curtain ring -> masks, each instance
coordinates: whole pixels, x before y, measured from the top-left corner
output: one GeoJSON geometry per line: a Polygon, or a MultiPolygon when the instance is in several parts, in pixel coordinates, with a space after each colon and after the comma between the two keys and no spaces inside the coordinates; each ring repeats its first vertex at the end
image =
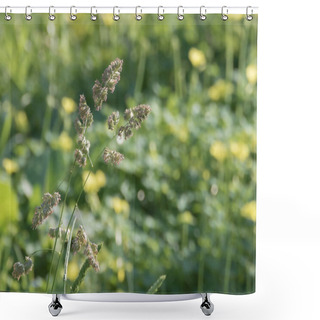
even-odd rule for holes
{"type": "MultiPolygon", "coordinates": [[[[10,8],[10,6],[6,6],[5,9],[5,17],[4,17],[6,21],[10,21],[12,18],[12,16],[8,14],[8,8],[10,8]]],[[[11,8],[10,11],[11,13],[11,8]]]]}
{"type": "Polygon", "coordinates": [[[201,6],[200,9],[200,20],[202,21],[206,20],[207,16],[206,17],[207,10],[205,6],[201,6]]]}
{"type": "Polygon", "coordinates": [[[90,12],[91,18],[89,18],[93,21],[96,21],[97,19],[97,15],[96,17],[97,11],[97,9],[95,9],[96,14],[93,14],[93,8],[97,8],[94,6],[92,6],[90,12]]]}
{"type": "Polygon", "coordinates": [[[179,6],[177,10],[177,16],[178,20],[182,21],[184,18],[184,10],[183,6],[179,6]],[[180,8],[182,11],[182,13],[180,13],[180,8]]]}
{"type": "Polygon", "coordinates": [[[70,18],[73,22],[74,21],[78,18],[77,17],[74,13],[73,15],[73,8],[75,8],[75,14],[77,11],[75,6],[71,6],[70,9],[70,18]]]}
{"type": "Polygon", "coordinates": [[[222,6],[221,13],[221,18],[224,22],[225,21],[228,19],[228,14],[227,16],[228,12],[227,6],[222,6]],[[224,9],[226,9],[226,13],[224,13],[224,9]]]}
{"type": "Polygon", "coordinates": [[[118,8],[118,6],[114,6],[116,7],[113,7],[113,19],[114,21],[118,21],[120,19],[119,12],[120,12],[118,8]],[[115,13],[115,9],[117,8],[118,10],[118,14],[115,13]]]}
{"type": "Polygon", "coordinates": [[[55,12],[54,6],[50,6],[49,9],[49,19],[50,21],[54,21],[56,17],[55,16],[55,15],[51,13],[51,9],[52,9],[54,14],[55,12]]]}
{"type": "Polygon", "coordinates": [[[29,21],[32,19],[32,14],[31,16],[32,10],[30,6],[26,6],[25,9],[25,18],[28,22],[29,21]],[[30,13],[28,13],[28,9],[30,8],[30,13]]]}
{"type": "Polygon", "coordinates": [[[164,11],[163,6],[159,6],[158,9],[158,19],[159,21],[163,21],[165,17],[164,16],[164,11]],[[162,14],[160,14],[160,8],[162,8],[162,14]]]}
{"type": "Polygon", "coordinates": [[[247,21],[252,21],[253,19],[253,15],[252,17],[253,11],[253,10],[251,6],[248,6],[246,9],[246,17],[247,21]],[[249,14],[249,8],[251,8],[251,14],[249,14]]]}
{"type": "Polygon", "coordinates": [[[135,11],[136,19],[137,21],[141,21],[142,20],[142,16],[139,14],[138,13],[138,7],[140,10],[142,14],[142,11],[141,6],[136,6],[135,11]]]}

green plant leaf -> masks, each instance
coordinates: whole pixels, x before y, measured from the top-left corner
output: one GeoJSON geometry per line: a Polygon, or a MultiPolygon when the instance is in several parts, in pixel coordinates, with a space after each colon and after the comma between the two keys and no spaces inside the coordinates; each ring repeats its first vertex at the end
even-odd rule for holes
{"type": "Polygon", "coordinates": [[[161,275],[149,289],[147,292],[147,294],[155,294],[161,286],[165,279],[166,279],[166,275],[161,275]]]}

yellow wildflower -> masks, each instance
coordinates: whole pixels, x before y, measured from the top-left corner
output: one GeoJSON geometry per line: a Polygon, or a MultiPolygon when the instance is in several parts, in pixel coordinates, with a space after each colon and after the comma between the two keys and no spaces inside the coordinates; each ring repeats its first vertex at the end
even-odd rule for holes
{"type": "Polygon", "coordinates": [[[255,133],[254,132],[251,136],[251,146],[252,148],[256,148],[257,142],[257,137],[255,133]]]}
{"type": "Polygon", "coordinates": [[[177,135],[177,136],[181,142],[185,143],[188,139],[189,135],[188,129],[186,127],[182,127],[178,130],[177,135]]]}
{"type": "Polygon", "coordinates": [[[232,14],[228,15],[229,19],[231,20],[238,21],[242,21],[240,20],[244,19],[244,15],[242,14],[232,14]]]}
{"type": "Polygon", "coordinates": [[[253,221],[256,221],[256,201],[252,201],[247,203],[241,208],[241,215],[244,217],[253,221]]]}
{"type": "Polygon", "coordinates": [[[184,211],[184,212],[179,214],[178,218],[178,222],[182,224],[184,224],[193,225],[194,223],[194,219],[192,213],[189,211],[184,211]]]}
{"type": "Polygon", "coordinates": [[[188,140],[189,136],[189,132],[187,127],[182,125],[170,125],[170,130],[180,141],[184,143],[188,140]]]}
{"type": "Polygon", "coordinates": [[[158,156],[157,147],[155,142],[153,141],[152,140],[149,144],[150,155],[152,159],[157,160],[158,156]]]}
{"type": "Polygon", "coordinates": [[[249,83],[254,84],[256,83],[257,79],[257,68],[255,64],[251,64],[247,66],[246,71],[246,75],[249,82],[249,83]]]}
{"type": "Polygon", "coordinates": [[[233,91],[233,87],[232,83],[228,82],[227,82],[224,80],[220,79],[213,85],[208,89],[208,94],[211,100],[216,101],[220,101],[218,100],[223,99],[227,96],[230,95],[233,91]]]}
{"type": "Polygon", "coordinates": [[[118,280],[119,282],[123,282],[125,278],[125,272],[124,268],[120,268],[117,273],[118,280]]]}
{"type": "Polygon", "coordinates": [[[112,197],[112,206],[114,210],[117,214],[121,213],[125,213],[125,214],[129,213],[129,203],[125,200],[118,197],[114,197],[113,199],[112,197]]]}
{"type": "Polygon", "coordinates": [[[161,189],[162,193],[167,194],[168,194],[168,193],[170,190],[168,183],[164,182],[162,183],[161,184],[161,189]]]}
{"type": "Polygon", "coordinates": [[[68,97],[63,97],[61,102],[62,104],[62,106],[67,113],[69,114],[75,111],[77,107],[77,106],[74,100],[68,97]]]}
{"type": "Polygon", "coordinates": [[[250,151],[248,145],[242,142],[231,142],[230,147],[231,153],[237,158],[242,161],[246,160],[248,157],[250,153],[250,151]]]}
{"type": "Polygon", "coordinates": [[[2,162],[2,164],[7,173],[11,175],[12,174],[18,171],[19,167],[16,161],[6,158],[4,158],[2,162]]]}
{"type": "Polygon", "coordinates": [[[98,184],[100,188],[106,185],[106,177],[104,173],[102,172],[104,171],[98,170],[95,175],[97,186],[98,184]]]}
{"type": "Polygon", "coordinates": [[[192,48],[189,50],[188,57],[193,66],[198,68],[202,68],[204,67],[206,63],[206,59],[204,53],[200,50],[196,48],[192,48]]]}
{"type": "Polygon", "coordinates": [[[73,141],[66,132],[62,132],[58,139],[58,146],[64,151],[70,151],[72,149],[73,145],[73,141]]]}
{"type": "Polygon", "coordinates": [[[227,156],[227,149],[224,144],[220,141],[216,141],[211,145],[210,150],[210,154],[220,162],[224,161],[224,160],[227,156]]]}
{"type": "Polygon", "coordinates": [[[89,193],[96,193],[104,186],[105,186],[107,181],[104,173],[100,170],[99,170],[95,173],[91,173],[88,179],[87,178],[89,172],[90,171],[83,171],[82,178],[84,183],[87,179],[87,181],[84,187],[84,190],[89,193]]]}
{"type": "Polygon", "coordinates": [[[70,263],[68,265],[68,279],[72,281],[74,281],[77,277],[79,273],[79,268],[78,264],[74,261],[70,261],[70,263]]]}
{"type": "Polygon", "coordinates": [[[205,169],[202,174],[202,176],[204,180],[208,180],[210,178],[210,174],[209,170],[205,169]]]}
{"type": "Polygon", "coordinates": [[[28,121],[26,114],[24,111],[18,111],[16,115],[15,116],[15,121],[18,129],[23,132],[26,132],[28,129],[29,128],[28,121]]]}
{"type": "Polygon", "coordinates": [[[105,14],[101,15],[104,25],[108,26],[112,25],[113,21],[113,15],[109,14],[105,14]]]}

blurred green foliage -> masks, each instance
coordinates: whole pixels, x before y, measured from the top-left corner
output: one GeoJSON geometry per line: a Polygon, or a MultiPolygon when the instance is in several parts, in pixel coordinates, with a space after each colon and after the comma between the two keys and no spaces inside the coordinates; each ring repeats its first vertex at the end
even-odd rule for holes
{"type": "MultiPolygon", "coordinates": [[[[47,236],[48,229],[58,224],[58,210],[37,230],[30,229],[35,207],[40,204],[43,193],[59,191],[63,198],[67,188],[65,177],[73,161],[76,133],[73,127],[79,95],[85,94],[88,104],[92,106],[92,86],[112,60],[118,57],[124,60],[121,80],[100,113],[94,112],[95,122],[88,136],[91,143],[91,158],[94,159],[106,144],[125,155],[125,160],[117,167],[106,167],[101,158],[93,168],[77,169],[73,176],[63,222],[65,227],[88,170],[93,170],[79,203],[80,215],[77,222],[83,224],[91,240],[103,245],[98,257],[101,269],[100,273],[88,272],[79,292],[146,292],[161,275],[166,278],[157,293],[217,292],[232,293],[249,293],[255,290],[255,209],[256,163],[256,58],[257,17],[249,23],[244,16],[230,15],[227,22],[222,22],[219,15],[208,16],[207,21],[200,21],[198,15],[189,15],[181,22],[174,16],[168,16],[160,23],[155,16],[144,16],[141,22],[135,21],[134,16],[122,15],[120,22],[114,22],[111,15],[100,15],[97,22],[90,21],[88,15],[79,15],[77,21],[71,22],[68,15],[59,15],[53,23],[49,21],[47,15],[34,15],[32,21],[26,22],[23,15],[16,15],[10,23],[0,17],[0,106],[0,291],[44,292],[50,266],[51,251],[40,251],[33,255],[34,267],[32,272],[18,281],[11,277],[13,263],[36,251],[53,248],[53,240],[47,236]],[[106,125],[106,117],[114,110],[122,111],[141,103],[149,104],[152,108],[150,116],[132,138],[122,144],[113,141],[106,125]]],[[[70,258],[68,284],[76,279],[85,256],[75,255],[70,258]]],[[[55,291],[62,291],[59,280],[55,291]]]]}

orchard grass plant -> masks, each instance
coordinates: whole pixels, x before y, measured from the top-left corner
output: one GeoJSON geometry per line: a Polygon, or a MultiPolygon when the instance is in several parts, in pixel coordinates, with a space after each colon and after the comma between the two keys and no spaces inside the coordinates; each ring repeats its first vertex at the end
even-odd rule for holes
{"type": "MultiPolygon", "coordinates": [[[[90,150],[91,144],[87,136],[88,130],[93,130],[94,116],[85,96],[81,94],[79,99],[78,112],[74,125],[77,135],[76,148],[74,152],[74,160],[67,177],[68,185],[63,195],[59,189],[61,183],[53,193],[46,192],[42,198],[42,203],[35,208],[31,226],[33,230],[46,227],[42,224],[52,215],[56,213],[56,208],[60,209],[58,225],[54,227],[49,227],[48,232],[49,238],[54,240],[53,249],[38,250],[25,257],[25,261],[15,262],[13,266],[12,277],[19,281],[22,276],[26,276],[34,268],[32,256],[41,251],[52,251],[49,274],[47,278],[46,291],[53,293],[59,277],[58,269],[64,258],[63,291],[73,293],[78,292],[87,272],[91,268],[98,273],[100,269],[98,255],[103,243],[97,244],[91,241],[85,229],[84,225],[80,224],[77,230],[73,230],[77,219],[78,205],[79,201],[85,189],[87,182],[92,171],[87,169],[85,172],[86,176],[79,194],[71,212],[65,210],[75,167],[85,168],[89,167],[93,168],[101,158],[107,166],[117,167],[125,159],[124,155],[106,145],[93,161],[90,156],[90,150]],[[78,275],[72,284],[67,289],[67,273],[70,256],[70,251],[73,255],[82,253],[84,260],[78,275]],[[67,226],[63,226],[63,217],[69,213],[67,226]],[[57,252],[57,245],[61,241],[61,249],[57,252]]],[[[118,111],[114,111],[106,118],[107,128],[114,133],[110,139],[115,138],[122,140],[128,140],[147,118],[151,111],[150,105],[139,105],[132,108],[126,109],[122,117],[118,111]]],[[[123,60],[116,58],[103,72],[101,81],[96,80],[92,89],[95,110],[99,113],[107,99],[109,94],[114,92],[119,81],[123,65],[123,60]]],[[[152,286],[159,287],[159,282],[152,286]]],[[[153,293],[157,289],[153,288],[153,293]]]]}

